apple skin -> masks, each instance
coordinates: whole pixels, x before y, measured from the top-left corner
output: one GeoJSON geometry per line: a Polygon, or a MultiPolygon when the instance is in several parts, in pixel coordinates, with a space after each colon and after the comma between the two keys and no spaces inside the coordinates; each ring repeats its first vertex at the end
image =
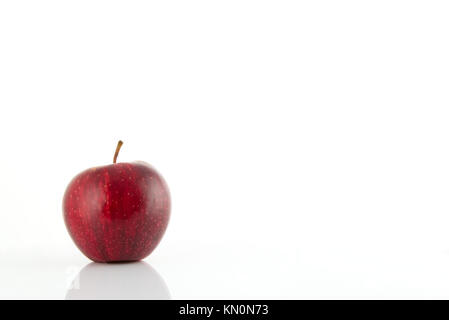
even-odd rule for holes
{"type": "Polygon", "coordinates": [[[66,190],[63,201],[64,220],[69,233],[78,248],[90,259],[96,262],[138,261],[148,256],[157,246],[166,230],[169,221],[171,205],[169,192],[166,182],[158,172],[151,166],[143,162],[135,162],[131,163],[115,163],[110,165],[88,169],[80,173],[71,181],[66,190]]]}

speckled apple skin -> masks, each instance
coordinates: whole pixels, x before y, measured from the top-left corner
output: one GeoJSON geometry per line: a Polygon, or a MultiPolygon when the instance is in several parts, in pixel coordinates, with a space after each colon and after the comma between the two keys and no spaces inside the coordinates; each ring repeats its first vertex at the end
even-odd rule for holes
{"type": "Polygon", "coordinates": [[[136,162],[132,163],[118,163],[101,167],[91,168],[79,174],[71,181],[66,190],[63,201],[64,220],[69,233],[76,245],[87,257],[96,262],[136,261],[147,257],[157,246],[166,230],[169,221],[171,205],[169,191],[166,183],[160,174],[151,166],[143,162],[136,162]]]}

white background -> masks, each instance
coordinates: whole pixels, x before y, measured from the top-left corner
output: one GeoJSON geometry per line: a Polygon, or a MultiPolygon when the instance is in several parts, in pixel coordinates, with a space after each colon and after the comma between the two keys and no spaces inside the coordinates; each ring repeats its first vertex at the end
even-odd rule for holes
{"type": "Polygon", "coordinates": [[[176,299],[253,298],[293,299],[310,298],[449,298],[449,4],[445,1],[143,1],[88,1],[0,1],[0,298],[22,298],[63,299],[71,296],[69,285],[84,266],[85,282],[75,293],[90,298],[113,292],[120,298],[134,298],[136,293],[176,299]],[[173,201],[172,219],[161,243],[144,264],[94,267],[75,247],[64,226],[61,207],[63,193],[70,179],[85,168],[111,163],[117,139],[125,141],[118,161],[144,160],[154,165],[168,181],[173,201]],[[129,279],[136,276],[156,282],[143,287],[129,279]],[[118,271],[106,282],[98,278],[118,271]],[[157,290],[165,285],[169,294],[157,290]]]}

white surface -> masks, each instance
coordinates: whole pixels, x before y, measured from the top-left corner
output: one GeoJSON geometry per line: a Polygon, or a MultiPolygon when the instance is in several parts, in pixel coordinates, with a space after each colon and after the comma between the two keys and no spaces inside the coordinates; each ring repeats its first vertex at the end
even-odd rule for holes
{"type": "Polygon", "coordinates": [[[102,266],[80,275],[89,296],[110,293],[113,297],[234,298],[449,298],[449,34],[449,3],[442,1],[169,1],[155,2],[83,1],[1,1],[0,7],[0,298],[66,298],[79,271],[90,262],[75,248],[64,227],[61,209],[62,196],[68,182],[78,172],[92,166],[111,163],[117,139],[125,140],[118,161],[144,160],[154,165],[164,175],[171,189],[173,203],[172,217],[167,233],[157,250],[145,261],[152,266],[135,272],[132,265],[102,266]],[[105,289],[98,274],[118,273],[111,285],[116,295],[105,289]],[[145,289],[129,280],[137,274],[155,284],[145,289]]]}

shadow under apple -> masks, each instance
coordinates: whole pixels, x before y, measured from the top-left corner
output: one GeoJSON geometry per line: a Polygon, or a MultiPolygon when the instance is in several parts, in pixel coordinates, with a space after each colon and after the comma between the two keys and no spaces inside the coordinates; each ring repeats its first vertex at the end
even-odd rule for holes
{"type": "Polygon", "coordinates": [[[66,294],[66,300],[127,300],[131,299],[136,300],[166,300],[171,298],[167,285],[161,276],[147,263],[140,261],[141,262],[119,263],[105,264],[92,262],[84,267],[76,277],[66,294]]]}

